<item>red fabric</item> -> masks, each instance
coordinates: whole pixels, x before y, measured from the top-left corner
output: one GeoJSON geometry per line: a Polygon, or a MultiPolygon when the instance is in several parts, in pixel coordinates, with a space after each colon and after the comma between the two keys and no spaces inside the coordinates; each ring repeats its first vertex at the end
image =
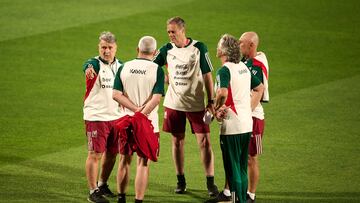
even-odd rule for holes
{"type": "Polygon", "coordinates": [[[250,156],[253,156],[262,154],[263,150],[262,145],[262,140],[264,129],[265,121],[257,118],[256,117],[252,117],[253,121],[253,129],[249,144],[248,152],[250,156]]]}
{"type": "Polygon", "coordinates": [[[95,75],[97,76],[92,79],[90,79],[86,78],[86,92],[84,97],[84,101],[86,100],[90,93],[97,79],[98,75],[95,75]]]}
{"type": "Polygon", "coordinates": [[[260,61],[254,58],[253,59],[253,66],[255,66],[260,67],[265,75],[266,79],[268,79],[268,73],[266,68],[264,64],[260,61]]]}
{"type": "Polygon", "coordinates": [[[232,95],[231,85],[229,83],[228,91],[228,95],[227,99],[225,103],[226,106],[230,106],[230,107],[235,113],[236,115],[237,113],[237,111],[236,111],[232,95]]]}
{"type": "Polygon", "coordinates": [[[117,130],[118,128],[119,134],[119,150],[121,154],[132,155],[135,151],[138,156],[149,159],[155,162],[157,161],[157,157],[159,148],[159,143],[158,136],[154,133],[154,129],[150,120],[143,114],[138,112],[131,116],[127,115],[119,119],[116,125],[117,130]]]}

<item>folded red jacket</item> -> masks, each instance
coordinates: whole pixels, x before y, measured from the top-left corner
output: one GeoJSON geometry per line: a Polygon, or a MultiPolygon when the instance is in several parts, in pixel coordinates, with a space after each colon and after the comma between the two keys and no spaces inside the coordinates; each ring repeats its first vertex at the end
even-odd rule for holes
{"type": "Polygon", "coordinates": [[[119,148],[120,154],[131,155],[136,152],[138,156],[149,159],[155,162],[157,161],[157,156],[159,148],[159,143],[158,136],[154,132],[154,128],[152,125],[150,120],[142,113],[137,112],[132,116],[127,115],[121,118],[117,121],[116,125],[119,135],[119,148]]]}

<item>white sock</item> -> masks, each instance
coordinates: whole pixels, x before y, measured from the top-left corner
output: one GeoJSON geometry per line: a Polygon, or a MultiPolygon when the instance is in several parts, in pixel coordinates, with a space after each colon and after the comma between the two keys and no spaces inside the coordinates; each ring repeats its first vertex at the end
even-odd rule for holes
{"type": "Polygon", "coordinates": [[[99,180],[97,184],[98,186],[99,187],[105,184],[105,182],[104,182],[100,180],[99,180]]]}
{"type": "Polygon", "coordinates": [[[94,189],[90,189],[90,194],[93,194],[98,188],[97,187],[94,189]]]}
{"type": "Polygon", "coordinates": [[[248,191],[247,193],[250,197],[253,201],[255,198],[255,193],[252,193],[248,191]]]}
{"type": "Polygon", "coordinates": [[[229,189],[224,189],[223,193],[224,193],[225,196],[231,196],[231,193],[229,189]]]}

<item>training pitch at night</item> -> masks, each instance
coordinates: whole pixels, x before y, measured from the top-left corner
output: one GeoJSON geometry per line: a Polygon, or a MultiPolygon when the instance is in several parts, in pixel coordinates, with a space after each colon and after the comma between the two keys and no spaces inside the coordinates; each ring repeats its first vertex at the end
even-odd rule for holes
{"type": "MultiPolygon", "coordinates": [[[[260,157],[261,177],[257,192],[257,203],[296,202],[360,202],[360,56],[360,2],[353,0],[303,0],[285,1],[279,0],[259,1],[231,0],[227,1],[205,0],[185,0],[181,1],[151,0],[126,1],[122,0],[99,1],[93,0],[66,1],[24,0],[1,0],[0,7],[0,98],[0,202],[86,202],[88,192],[84,168],[87,152],[82,110],[85,87],[82,65],[87,59],[98,54],[97,47],[99,33],[107,29],[118,37],[118,50],[117,57],[124,61],[135,58],[138,39],[144,35],[153,35],[160,46],[167,42],[166,19],[178,15],[184,18],[187,24],[187,35],[206,43],[215,71],[221,64],[215,56],[217,42],[222,34],[229,33],[237,37],[246,31],[256,31],[260,37],[259,49],[267,54],[270,68],[270,103],[264,105],[266,116],[264,144],[264,154],[260,157]]],[[[160,155],[158,163],[151,163],[149,185],[143,202],[193,203],[202,202],[207,199],[205,179],[195,138],[188,132],[186,137],[185,156],[185,169],[188,191],[186,195],[176,195],[173,191],[176,184],[176,177],[171,156],[171,135],[161,132],[160,155]]],[[[217,123],[213,121],[211,139],[215,156],[215,181],[221,190],[224,179],[217,123]]],[[[133,202],[135,168],[133,166],[127,201],[133,202]]],[[[115,168],[109,182],[110,188],[115,191],[115,168]]],[[[160,119],[163,115],[163,109],[161,104],[160,119]]]]}

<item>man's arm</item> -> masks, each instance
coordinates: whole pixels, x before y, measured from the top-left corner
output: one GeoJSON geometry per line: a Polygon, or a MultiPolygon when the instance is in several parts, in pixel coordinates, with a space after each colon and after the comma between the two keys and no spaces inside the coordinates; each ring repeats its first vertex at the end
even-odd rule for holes
{"type": "Polygon", "coordinates": [[[262,98],[265,87],[264,86],[261,82],[258,77],[254,75],[250,72],[251,76],[251,106],[252,112],[260,102],[262,98]]]}
{"type": "Polygon", "coordinates": [[[207,109],[211,111],[211,112],[213,115],[215,111],[214,108],[214,99],[213,101],[214,95],[214,86],[211,72],[207,72],[209,73],[203,74],[203,78],[206,91],[208,99],[207,109]]]}
{"type": "Polygon", "coordinates": [[[265,88],[263,84],[261,82],[260,84],[252,89],[251,96],[251,106],[252,112],[260,102],[261,99],[265,88]]]}
{"type": "Polygon", "coordinates": [[[142,113],[146,115],[150,114],[153,110],[160,102],[160,100],[162,96],[162,94],[153,94],[151,99],[145,104],[145,107],[141,110],[141,114],[142,113]]]}
{"type": "Polygon", "coordinates": [[[224,105],[228,95],[228,89],[226,88],[218,88],[216,94],[215,110],[218,110],[219,109],[224,105]]]}
{"type": "Polygon", "coordinates": [[[113,94],[112,96],[115,101],[116,101],[121,105],[125,107],[134,112],[136,112],[140,110],[142,108],[137,106],[124,95],[123,92],[119,91],[120,90],[113,89],[113,94]]]}

